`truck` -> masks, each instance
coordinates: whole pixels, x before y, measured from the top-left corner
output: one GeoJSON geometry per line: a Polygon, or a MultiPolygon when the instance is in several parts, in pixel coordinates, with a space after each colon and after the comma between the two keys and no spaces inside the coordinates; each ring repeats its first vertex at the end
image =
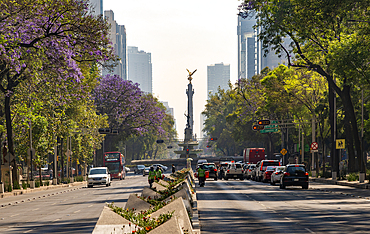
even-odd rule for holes
{"type": "Polygon", "coordinates": [[[265,148],[247,148],[243,150],[243,155],[244,163],[251,164],[256,164],[260,161],[265,159],[265,148]]]}

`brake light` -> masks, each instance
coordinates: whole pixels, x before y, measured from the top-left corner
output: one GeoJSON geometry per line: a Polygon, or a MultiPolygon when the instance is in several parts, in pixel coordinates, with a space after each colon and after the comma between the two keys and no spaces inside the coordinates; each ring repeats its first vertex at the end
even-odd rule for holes
{"type": "Polygon", "coordinates": [[[229,173],[229,170],[227,170],[227,173],[229,173]]]}
{"type": "Polygon", "coordinates": [[[285,172],[284,175],[289,176],[290,176],[290,173],[289,172],[285,172]]]}
{"type": "Polygon", "coordinates": [[[214,171],[217,171],[217,169],[214,169],[214,171]]]}
{"type": "Polygon", "coordinates": [[[280,174],[278,173],[280,172],[275,172],[276,175],[280,174]]]}
{"type": "Polygon", "coordinates": [[[305,174],[307,177],[309,175],[307,171],[305,174]]]}

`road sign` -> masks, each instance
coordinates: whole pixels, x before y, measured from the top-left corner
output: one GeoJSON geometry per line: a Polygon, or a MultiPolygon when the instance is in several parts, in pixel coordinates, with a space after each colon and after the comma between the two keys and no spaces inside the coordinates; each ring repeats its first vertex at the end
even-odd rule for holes
{"type": "Polygon", "coordinates": [[[271,128],[273,129],[264,129],[260,131],[260,133],[264,133],[277,132],[280,130],[276,128],[271,128]]]}
{"type": "Polygon", "coordinates": [[[287,152],[288,151],[284,148],[279,152],[283,155],[285,155],[287,152]]]}
{"type": "Polygon", "coordinates": [[[345,149],[345,139],[336,139],[336,149],[345,149]]]}
{"type": "Polygon", "coordinates": [[[260,133],[270,133],[277,132],[279,131],[278,126],[278,125],[274,124],[278,122],[279,121],[273,120],[271,122],[270,120],[270,125],[265,125],[263,129],[263,130],[260,131],[260,133]]]}
{"type": "Polygon", "coordinates": [[[313,150],[317,150],[318,148],[318,143],[316,142],[312,142],[311,145],[311,149],[313,150]]]}

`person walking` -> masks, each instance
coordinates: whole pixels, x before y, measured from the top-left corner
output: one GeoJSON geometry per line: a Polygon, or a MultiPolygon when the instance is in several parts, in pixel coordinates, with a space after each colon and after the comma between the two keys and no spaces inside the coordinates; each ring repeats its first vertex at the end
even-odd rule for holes
{"type": "Polygon", "coordinates": [[[198,169],[198,178],[200,187],[204,187],[205,183],[205,178],[206,180],[205,175],[206,177],[205,173],[205,170],[203,165],[201,165],[198,169]]]}
{"type": "Polygon", "coordinates": [[[172,172],[174,175],[175,171],[175,167],[173,163],[172,165],[172,172]]]}
{"type": "Polygon", "coordinates": [[[154,170],[153,166],[151,166],[149,172],[148,179],[149,185],[150,183],[150,188],[152,188],[152,185],[154,181],[156,176],[156,172],[154,170]]]}
{"type": "Polygon", "coordinates": [[[159,181],[162,177],[162,171],[159,166],[156,168],[156,173],[155,171],[156,175],[156,181],[159,181]]]}

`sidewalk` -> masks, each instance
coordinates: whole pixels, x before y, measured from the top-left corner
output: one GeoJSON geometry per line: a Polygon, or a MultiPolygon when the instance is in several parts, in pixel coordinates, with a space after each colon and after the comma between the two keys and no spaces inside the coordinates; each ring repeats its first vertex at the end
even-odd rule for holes
{"type": "Polygon", "coordinates": [[[47,190],[69,187],[81,186],[86,185],[86,181],[82,182],[76,182],[67,184],[53,185],[45,186],[41,186],[37,188],[32,189],[28,188],[25,190],[21,188],[21,189],[14,190],[11,192],[6,192],[2,194],[0,194],[0,198],[4,198],[13,196],[17,196],[23,194],[31,193],[36,192],[47,190]]]}
{"type": "Polygon", "coordinates": [[[355,181],[337,180],[332,180],[332,178],[320,178],[310,177],[309,180],[313,182],[328,184],[336,185],[347,186],[362,189],[370,189],[370,185],[368,180],[365,180],[364,183],[359,183],[359,181],[355,181]]]}

